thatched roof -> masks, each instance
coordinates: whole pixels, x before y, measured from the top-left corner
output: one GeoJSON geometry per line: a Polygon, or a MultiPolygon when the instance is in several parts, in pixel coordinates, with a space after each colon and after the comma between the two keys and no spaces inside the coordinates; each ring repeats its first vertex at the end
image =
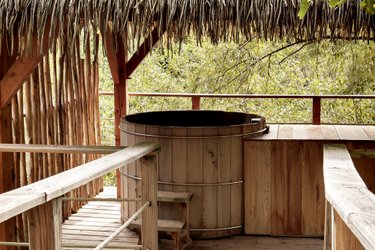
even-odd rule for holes
{"type": "Polygon", "coordinates": [[[214,43],[221,41],[261,38],[269,39],[284,38],[291,40],[306,40],[327,38],[360,39],[375,40],[375,15],[370,15],[364,12],[360,7],[361,0],[348,0],[339,8],[330,8],[326,0],[311,0],[309,11],[301,21],[298,16],[299,0],[0,0],[0,38],[7,34],[9,38],[17,34],[24,39],[19,39],[21,51],[30,44],[30,34],[37,31],[40,41],[43,37],[43,31],[50,20],[52,24],[48,33],[51,43],[60,37],[64,37],[73,42],[79,35],[82,29],[88,31],[90,25],[98,31],[105,33],[110,26],[115,34],[123,34],[128,27],[128,38],[140,38],[148,35],[154,26],[158,25],[160,32],[167,26],[168,30],[168,38],[183,39],[189,32],[194,32],[198,40],[203,36],[209,36],[214,43]]]}

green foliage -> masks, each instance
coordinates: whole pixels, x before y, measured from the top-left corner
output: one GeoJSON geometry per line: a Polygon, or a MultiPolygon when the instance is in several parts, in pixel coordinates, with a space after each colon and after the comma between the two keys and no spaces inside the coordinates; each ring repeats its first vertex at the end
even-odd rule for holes
{"type": "MultiPolygon", "coordinates": [[[[362,0],[360,5],[362,9],[363,9],[369,14],[375,14],[375,0],[362,0]]],[[[309,4],[311,0],[301,0],[300,4],[300,8],[298,13],[298,17],[301,19],[305,16],[309,8],[309,4]]],[[[348,0],[328,0],[329,2],[329,6],[332,8],[338,7],[340,6],[348,0]]]]}
{"type": "MultiPolygon", "coordinates": [[[[375,77],[372,73],[375,69],[375,47],[373,43],[340,41],[335,43],[325,41],[318,44],[297,44],[272,55],[271,52],[290,45],[285,42],[281,43],[258,41],[241,44],[227,43],[214,46],[207,41],[202,42],[202,47],[198,47],[193,39],[188,39],[182,46],[180,51],[165,53],[159,49],[155,49],[152,54],[136,71],[129,82],[129,91],[150,92],[196,93],[269,94],[304,94],[308,95],[361,94],[373,94],[375,89],[374,85],[375,77]]],[[[311,122],[311,100],[261,99],[213,99],[203,98],[202,103],[202,109],[215,109],[263,114],[269,122],[311,122]]],[[[323,101],[323,122],[332,123],[374,123],[373,110],[374,101],[366,100],[359,100],[355,101],[343,100],[339,102],[335,101],[323,101]]],[[[167,98],[131,97],[130,102],[130,113],[158,110],[175,109],[191,109],[191,102],[189,98],[167,98]]]]}
{"type": "Polygon", "coordinates": [[[333,8],[334,7],[340,6],[345,2],[347,1],[345,0],[329,0],[329,6],[333,8]]]}
{"type": "MultiPolygon", "coordinates": [[[[298,17],[301,19],[305,16],[309,8],[309,6],[310,0],[301,0],[299,12],[298,13],[298,17]]],[[[330,0],[331,3],[332,0],[330,0]]]]}
{"type": "Polygon", "coordinates": [[[375,0],[362,0],[361,5],[362,8],[366,10],[367,13],[371,14],[375,14],[375,0]]]}

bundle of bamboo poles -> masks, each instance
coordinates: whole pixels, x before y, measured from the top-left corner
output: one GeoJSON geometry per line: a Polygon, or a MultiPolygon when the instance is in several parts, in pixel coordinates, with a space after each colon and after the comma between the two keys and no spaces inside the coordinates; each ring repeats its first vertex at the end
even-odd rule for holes
{"type": "MultiPolygon", "coordinates": [[[[13,143],[61,145],[100,145],[100,128],[98,95],[99,73],[97,52],[92,49],[90,38],[100,39],[96,36],[86,36],[84,43],[85,51],[82,50],[78,41],[74,44],[74,48],[61,53],[57,50],[45,56],[12,101],[12,117],[13,143]]],[[[24,153],[15,153],[14,158],[17,180],[17,187],[23,186],[72,168],[99,157],[94,155],[24,153]]],[[[77,197],[92,197],[102,190],[103,184],[102,179],[98,179],[71,192],[68,196],[77,197]]],[[[77,211],[83,202],[64,202],[64,218],[68,218],[70,214],[77,211]]],[[[26,218],[17,217],[19,240],[26,240],[27,234],[26,218]]],[[[68,41],[59,40],[61,46],[67,46],[68,41]]]]}

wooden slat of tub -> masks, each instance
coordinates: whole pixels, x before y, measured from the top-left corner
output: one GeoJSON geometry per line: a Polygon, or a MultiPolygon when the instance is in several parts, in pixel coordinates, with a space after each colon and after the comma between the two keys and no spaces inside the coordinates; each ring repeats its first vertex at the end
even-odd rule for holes
{"type": "MultiPolygon", "coordinates": [[[[230,168],[230,181],[241,181],[244,179],[243,166],[243,144],[242,137],[235,136],[231,138],[231,146],[230,148],[231,154],[230,161],[231,159],[230,168]]],[[[243,225],[243,184],[236,184],[230,186],[231,192],[231,205],[230,220],[231,226],[236,226],[243,225]]],[[[243,128],[236,126],[231,128],[231,134],[236,135],[241,134],[243,128]]],[[[251,124],[249,131],[251,127],[251,131],[248,132],[254,132],[259,130],[259,124],[251,124]]],[[[242,232],[242,229],[235,229],[230,232],[237,235],[242,232]]]]}
{"type": "Polygon", "coordinates": [[[244,171],[245,181],[244,185],[245,212],[245,234],[252,234],[267,235],[271,234],[271,142],[263,141],[244,141],[244,153],[245,151],[244,160],[244,171]]]}
{"type": "MultiPolygon", "coordinates": [[[[130,189],[131,183],[130,185],[131,180],[130,178],[126,176],[122,176],[122,182],[121,180],[123,196],[127,198],[129,198],[130,197],[132,192],[136,192],[135,191],[130,189]]],[[[125,144],[121,143],[121,145],[127,146],[134,145],[135,143],[135,135],[127,134],[123,134],[121,138],[121,140],[125,140],[125,144]]],[[[122,204],[121,202],[121,209],[126,217],[130,218],[129,204],[131,204],[127,202],[123,202],[122,204]]],[[[130,168],[135,169],[135,162],[133,162],[129,164],[128,165],[121,168],[122,169],[123,173],[130,174],[130,168]]],[[[133,124],[125,123],[124,125],[126,130],[129,131],[135,131],[135,125],[133,124]]]]}
{"type": "MultiPolygon", "coordinates": [[[[187,165],[189,160],[187,157],[187,152],[188,144],[186,138],[183,139],[179,138],[172,138],[172,153],[173,175],[173,182],[178,183],[187,183],[187,165]]],[[[189,129],[181,127],[176,127],[172,129],[172,134],[175,136],[182,136],[186,137],[189,129]]],[[[173,191],[179,192],[183,192],[187,191],[186,186],[181,186],[175,185],[173,187],[173,191]]],[[[178,219],[181,215],[180,209],[173,209],[172,214],[173,219],[178,219]]]]}
{"type": "Polygon", "coordinates": [[[304,141],[302,149],[302,161],[300,162],[302,170],[302,174],[301,178],[302,184],[302,222],[302,234],[306,236],[316,236],[320,235],[323,236],[324,230],[324,226],[322,222],[324,219],[324,194],[323,173],[323,151],[321,142],[311,141],[304,141]]]}
{"type": "Polygon", "coordinates": [[[366,133],[371,140],[375,140],[375,126],[371,125],[366,125],[368,126],[362,126],[362,128],[366,133]]]}
{"type": "MultiPolygon", "coordinates": [[[[205,139],[203,143],[203,183],[218,183],[218,138],[213,138],[205,139]]],[[[205,186],[203,190],[203,195],[202,199],[203,205],[203,226],[211,228],[216,228],[218,225],[217,215],[218,199],[218,188],[215,186],[205,186]]],[[[204,129],[204,136],[213,136],[218,134],[218,130],[216,127],[211,129],[204,129]]],[[[211,237],[215,237],[217,235],[216,231],[209,234],[211,237]]]]}
{"type": "MultiPolygon", "coordinates": [[[[189,138],[191,139],[187,139],[187,156],[188,154],[187,164],[186,169],[187,167],[187,183],[203,183],[203,169],[202,165],[203,159],[202,157],[203,153],[203,141],[201,138],[197,139],[189,138]]],[[[203,225],[202,220],[202,216],[204,212],[204,206],[202,201],[203,193],[203,188],[200,186],[189,186],[186,191],[192,192],[193,196],[190,205],[190,224],[192,228],[202,228],[203,225]]],[[[202,128],[188,128],[188,136],[191,137],[198,136],[202,136],[202,128]]],[[[180,214],[181,216],[181,209],[180,214]]]]}
{"type": "Polygon", "coordinates": [[[297,235],[301,233],[301,171],[300,162],[302,162],[301,157],[301,143],[297,141],[293,142],[277,141],[277,142],[272,143],[271,155],[272,153],[272,195],[272,226],[271,230],[273,235],[297,235]]]}
{"type": "MultiPolygon", "coordinates": [[[[130,185],[129,186],[130,198],[134,198],[141,197],[142,192],[141,187],[141,182],[133,179],[130,179],[129,183],[130,185]]],[[[133,166],[129,168],[129,175],[141,177],[141,163],[138,159],[133,166]]],[[[140,203],[131,202],[130,201],[129,206],[130,215],[132,215],[139,209],[141,205],[140,203]]],[[[142,134],[146,134],[146,125],[136,124],[135,127],[135,132],[142,134]]],[[[138,135],[135,138],[135,144],[146,141],[146,137],[138,135]]]]}
{"type": "MultiPolygon", "coordinates": [[[[158,163],[158,180],[171,183],[173,180],[173,176],[172,155],[173,151],[172,146],[172,139],[168,138],[159,138],[158,141],[161,147],[161,151],[159,152],[158,163]]],[[[164,219],[173,219],[170,215],[174,204],[163,202],[159,204],[159,208],[158,212],[159,214],[159,218],[164,219]]],[[[168,136],[172,135],[172,128],[168,127],[160,126],[158,134],[168,136]]],[[[173,191],[173,185],[159,185],[159,190],[169,191],[173,191]]]]}
{"type": "MultiPolygon", "coordinates": [[[[231,146],[231,138],[227,137],[223,137],[218,139],[218,182],[229,182],[230,178],[231,170],[230,171],[231,158],[230,160],[231,154],[230,148],[231,146]]],[[[217,222],[218,228],[224,227],[228,227],[230,224],[230,218],[231,220],[230,214],[231,210],[230,205],[231,195],[230,186],[218,186],[218,205],[217,209],[218,209],[217,215],[218,223],[217,222]]],[[[231,129],[228,127],[219,127],[218,132],[219,135],[226,135],[230,133],[231,129]]],[[[217,234],[218,237],[227,235],[226,232],[218,231],[217,234]]]]}

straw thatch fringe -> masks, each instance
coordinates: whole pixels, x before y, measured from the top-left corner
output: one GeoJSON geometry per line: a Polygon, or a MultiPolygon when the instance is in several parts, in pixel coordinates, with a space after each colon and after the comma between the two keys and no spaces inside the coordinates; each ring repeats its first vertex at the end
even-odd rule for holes
{"type": "MultiPolygon", "coordinates": [[[[204,35],[210,37],[213,43],[231,40],[237,41],[242,37],[250,40],[256,38],[274,39],[279,38],[287,38],[291,40],[318,40],[328,36],[332,38],[355,39],[363,39],[374,40],[375,26],[375,15],[370,15],[364,12],[360,7],[361,0],[347,0],[340,8],[330,8],[326,0],[311,0],[309,10],[302,20],[298,19],[299,0],[152,0],[43,0],[0,0],[0,42],[6,33],[12,38],[11,48],[18,48],[20,53],[30,52],[30,48],[33,38],[32,33],[37,34],[39,43],[43,42],[44,31],[47,26],[50,45],[54,48],[56,40],[60,38],[67,38],[69,50],[83,31],[85,41],[91,27],[95,30],[90,34],[105,33],[109,27],[116,34],[123,34],[127,28],[129,41],[135,39],[139,41],[150,34],[151,30],[157,25],[160,33],[167,27],[167,45],[173,39],[181,40],[191,31],[195,32],[198,43],[204,35]],[[18,41],[19,46],[13,46],[13,41],[18,41]],[[16,36],[21,39],[12,39],[16,36]]],[[[60,43],[60,49],[65,47],[60,43]]]]}

